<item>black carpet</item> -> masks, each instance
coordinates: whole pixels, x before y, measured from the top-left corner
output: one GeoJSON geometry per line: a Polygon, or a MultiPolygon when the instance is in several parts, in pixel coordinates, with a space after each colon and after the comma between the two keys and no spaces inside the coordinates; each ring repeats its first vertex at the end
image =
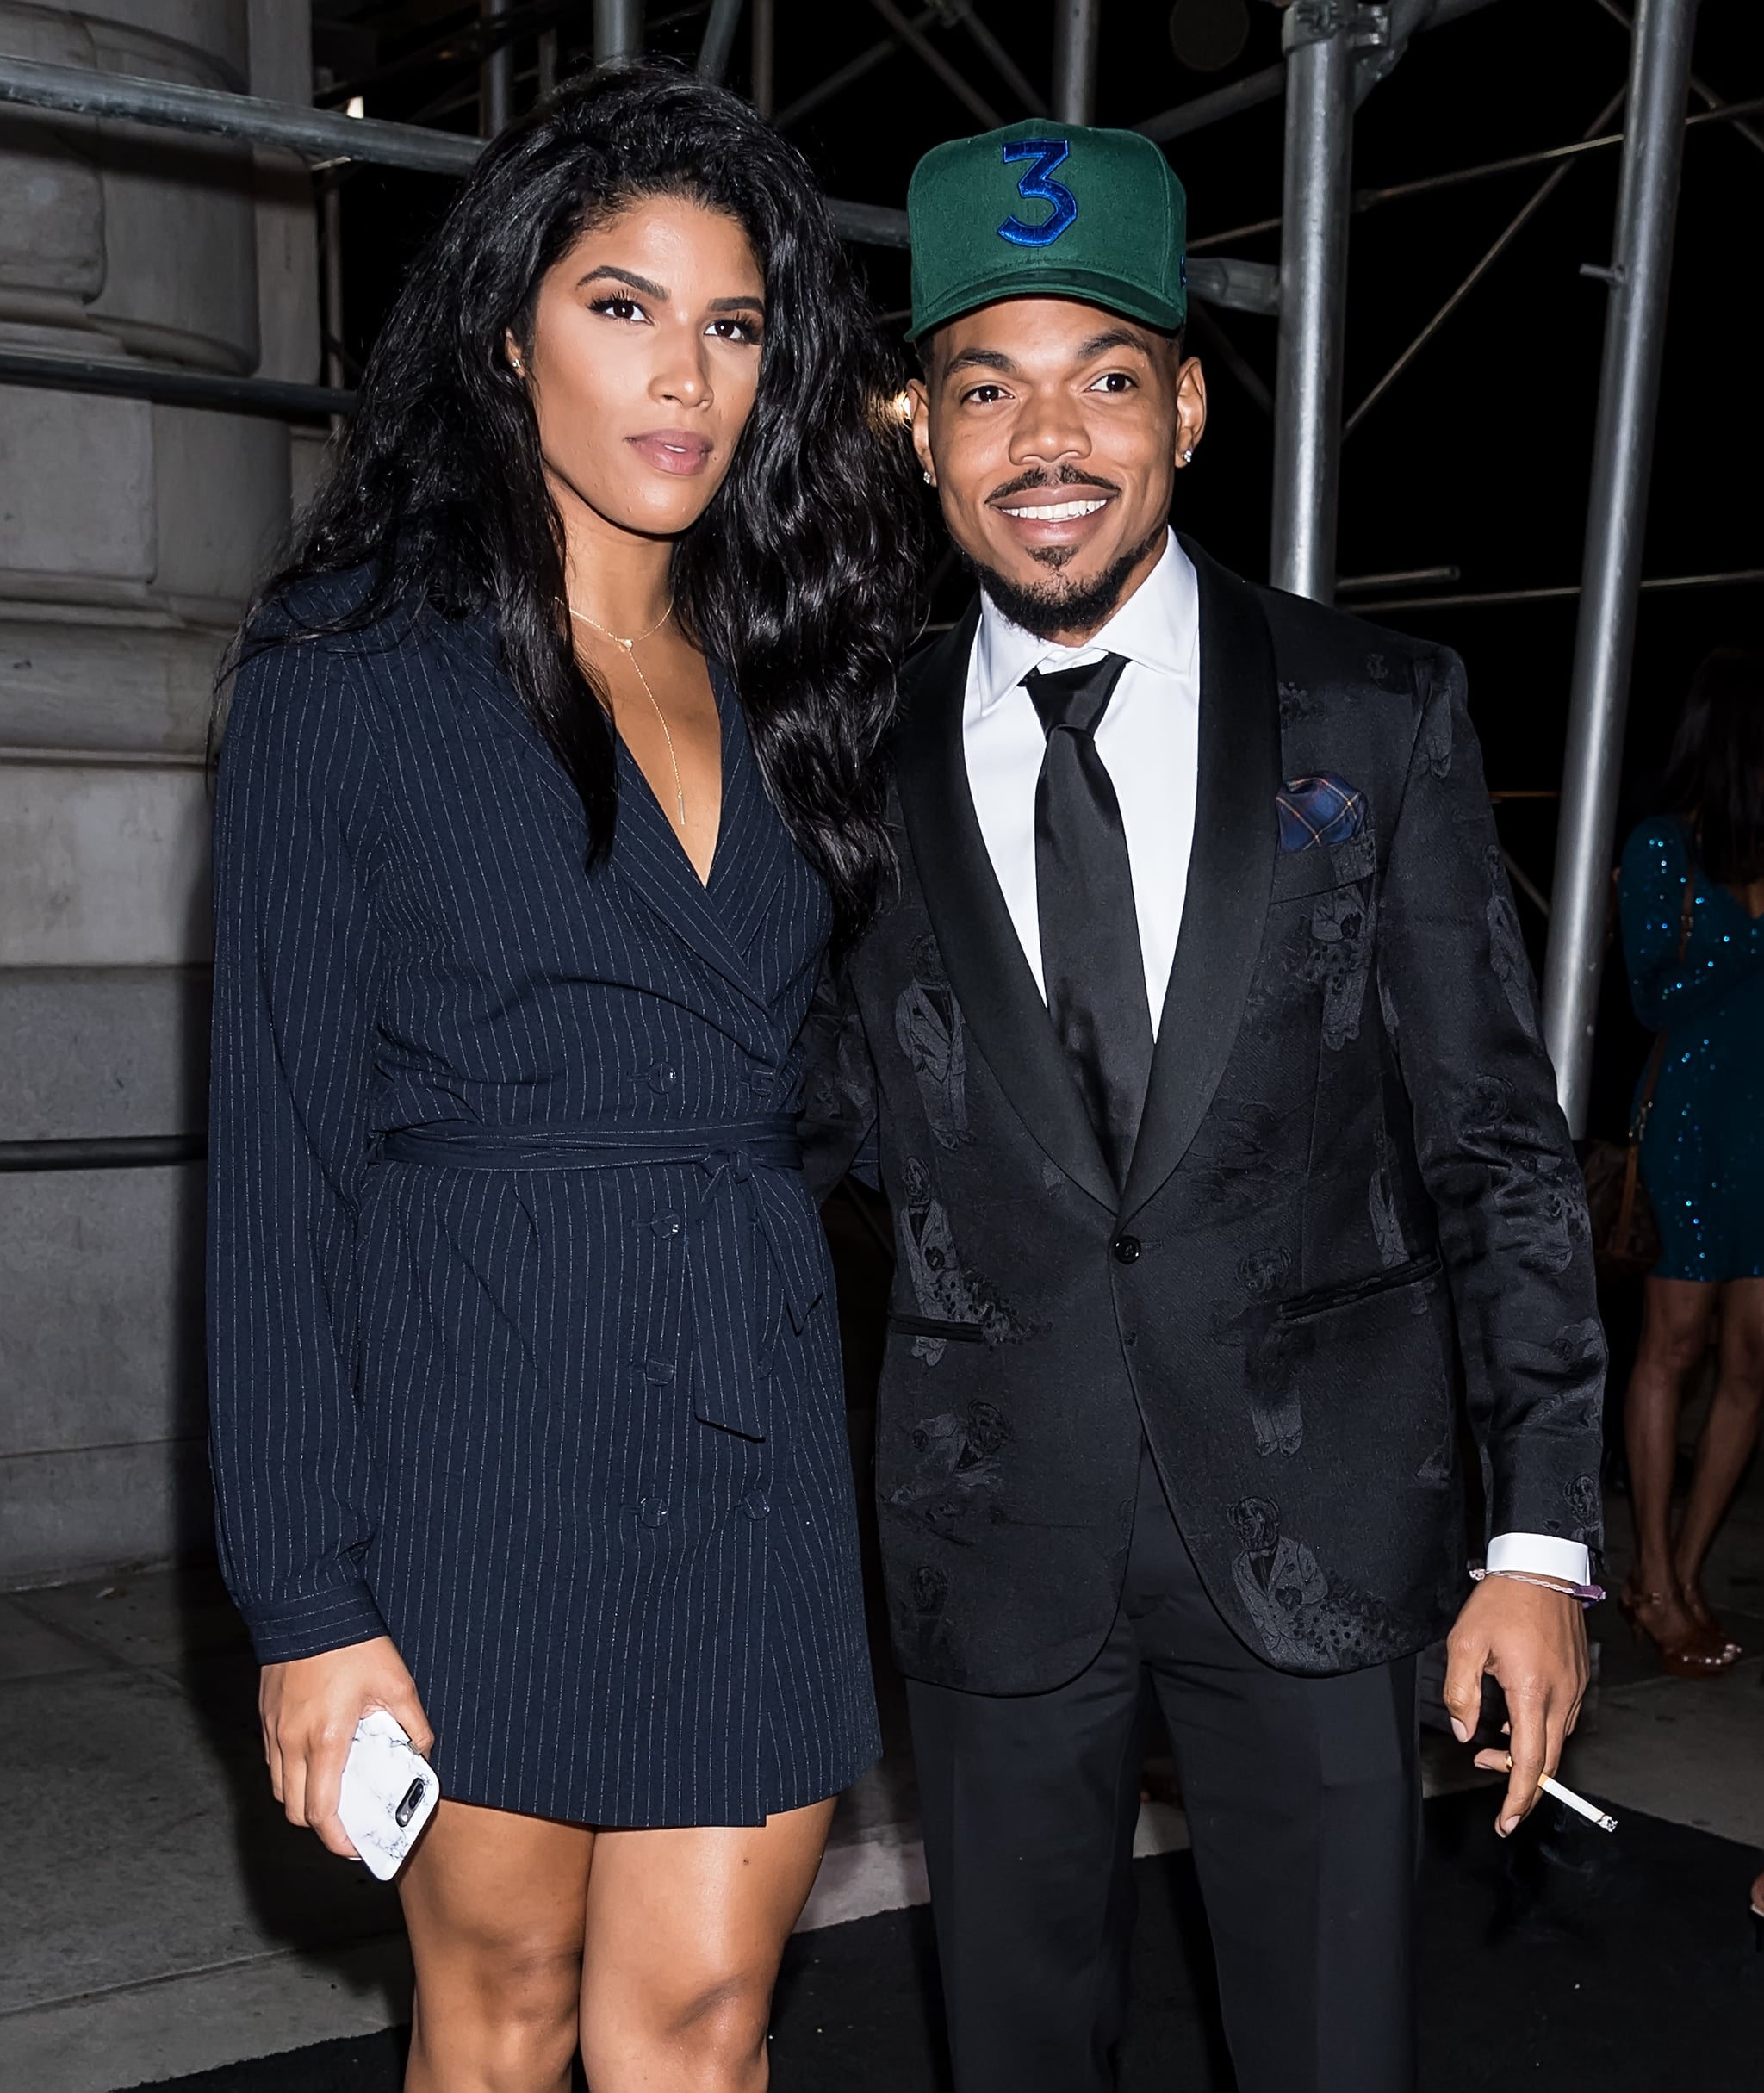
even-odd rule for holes
{"type": "MultiPolygon", "coordinates": [[[[1428,1804],[1419,1959],[1423,2093],[1757,2093],[1764,2084],[1764,1955],[1754,1953],[1745,1894],[1759,1862],[1751,1850],[1694,1830],[1625,1811],[1613,1837],[1547,1803],[1511,1844],[1493,1835],[1494,1795],[1484,1791],[1428,1804]]],[[[773,2024],[773,2093],[940,2093],[946,2086],[936,2028],[936,1984],[929,1912],[922,1909],[880,1915],[794,1939],[786,1958],[773,2024]]],[[[1189,1857],[1182,1854],[1137,1865],[1141,1907],[1134,1945],[1134,2008],[1121,2054],[1121,2093],[1232,2093],[1233,2084],[1213,2004],[1204,1926],[1189,1857]]],[[[334,2042],[158,2084],[188,2093],[398,2093],[404,2037],[398,2032],[334,2042]]]]}

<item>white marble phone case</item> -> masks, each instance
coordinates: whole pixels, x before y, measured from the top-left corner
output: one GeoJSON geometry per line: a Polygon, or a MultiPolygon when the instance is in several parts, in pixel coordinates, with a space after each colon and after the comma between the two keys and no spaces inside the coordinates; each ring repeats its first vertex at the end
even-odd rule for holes
{"type": "Polygon", "coordinates": [[[439,1784],[432,1767],[412,1747],[407,1734],[391,1714],[379,1710],[361,1718],[343,1773],[339,1817],[362,1860],[376,1879],[389,1879],[404,1862],[439,1798],[439,1784]]]}

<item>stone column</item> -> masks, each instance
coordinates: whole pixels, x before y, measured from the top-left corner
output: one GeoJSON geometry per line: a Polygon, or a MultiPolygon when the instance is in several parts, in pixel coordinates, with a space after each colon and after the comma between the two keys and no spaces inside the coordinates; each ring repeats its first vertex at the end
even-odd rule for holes
{"type": "MultiPolygon", "coordinates": [[[[208,950],[207,731],[214,668],[256,576],[286,530],[289,495],[289,432],[267,420],[0,385],[0,1140],[184,1133],[203,1126],[208,950]]],[[[189,1166],[0,1175],[0,1584],[77,1574],[201,1547],[208,1531],[201,1320],[202,1169],[189,1166]]],[[[310,191],[299,168],[220,140],[9,109],[0,115],[0,341],[36,351],[309,379],[317,374],[310,191]]],[[[82,10],[0,0],[0,51],[47,60],[296,100],[310,95],[307,0],[95,0],[82,10]]]]}

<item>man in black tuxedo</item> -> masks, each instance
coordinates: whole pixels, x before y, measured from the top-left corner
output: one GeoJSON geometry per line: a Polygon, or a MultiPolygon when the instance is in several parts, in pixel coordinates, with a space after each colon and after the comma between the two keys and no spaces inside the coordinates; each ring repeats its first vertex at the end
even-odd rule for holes
{"type": "Polygon", "coordinates": [[[1551,1077],[1454,656],[1233,576],[1166,526],[1177,476],[1201,442],[1207,406],[1200,366],[1183,354],[1182,191],[1146,140],[1039,122],[937,148],[914,177],[915,442],[982,593],[964,619],[913,661],[895,761],[901,891],[811,1016],[806,1140],[819,1183],[879,1165],[899,1251],[879,1415],[878,1499],[894,1640],[908,1686],[958,2093],[1072,2093],[1106,2086],[1124,2006],[1140,1685],[1149,1674],[1171,1732],[1241,2093],[1402,2093],[1413,2084],[1410,1928],[1417,1824],[1416,1653],[1450,1629],[1448,1709],[1468,1740],[1487,1671],[1504,1686],[1512,1727],[1500,1829],[1516,1827],[1556,1760],[1587,1677],[1580,1607],[1597,1542],[1601,1345],[1581,1189],[1551,1077]],[[1474,1590],[1465,1564],[1459,1417],[1478,1444],[1491,1539],[1474,1590]]]}

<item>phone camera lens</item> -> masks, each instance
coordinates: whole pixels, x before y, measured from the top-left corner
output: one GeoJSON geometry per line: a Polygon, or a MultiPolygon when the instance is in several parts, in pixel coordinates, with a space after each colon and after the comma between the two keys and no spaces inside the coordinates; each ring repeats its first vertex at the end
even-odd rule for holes
{"type": "Polygon", "coordinates": [[[426,1791],[426,1783],[420,1778],[413,1782],[398,1805],[395,1813],[395,1823],[401,1829],[407,1827],[411,1818],[420,1804],[426,1791]]]}

